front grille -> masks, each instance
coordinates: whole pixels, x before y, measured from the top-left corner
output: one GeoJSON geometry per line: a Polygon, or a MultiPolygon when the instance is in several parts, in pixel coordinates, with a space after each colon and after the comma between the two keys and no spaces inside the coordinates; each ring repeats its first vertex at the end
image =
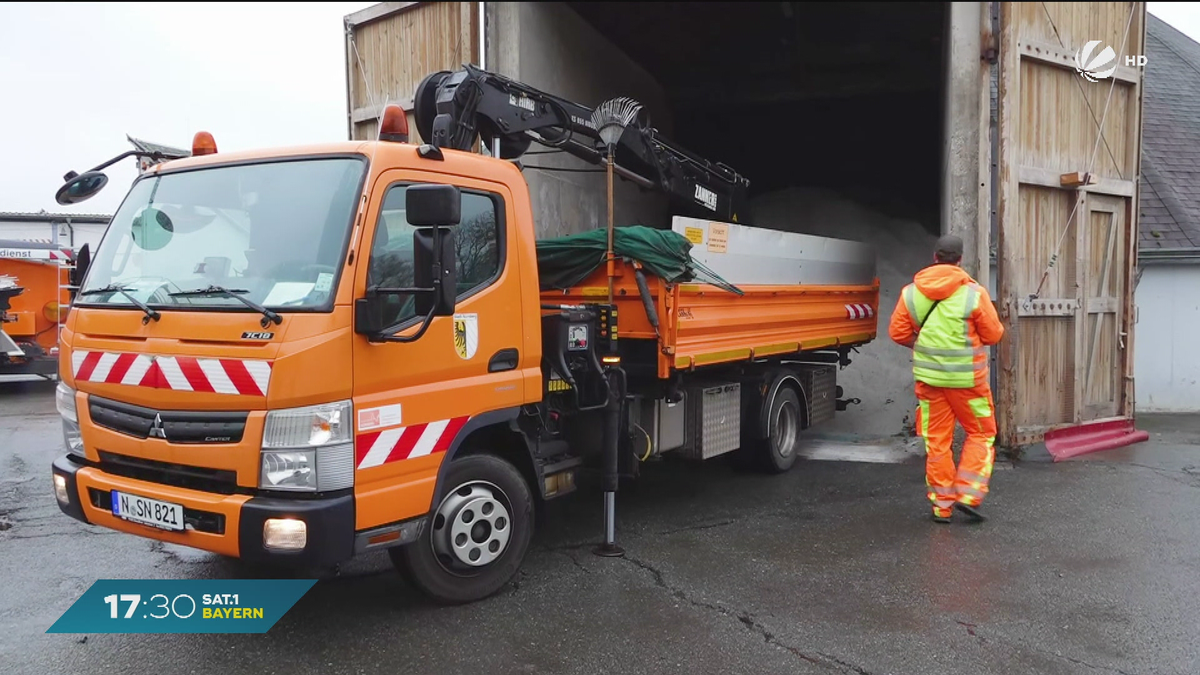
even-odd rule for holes
{"type": "Polygon", "coordinates": [[[107,452],[99,451],[101,470],[107,473],[143,481],[219,494],[233,494],[239,491],[235,471],[204,468],[119,455],[107,452]]]}
{"type": "Polygon", "coordinates": [[[155,437],[165,438],[169,443],[186,444],[235,443],[242,441],[248,416],[247,412],[179,411],[162,411],[92,396],[89,399],[89,411],[93,422],[99,426],[141,439],[149,438],[153,428],[155,437]],[[161,435],[154,429],[157,418],[161,425],[161,435]]]}
{"type": "MultiPolygon", "coordinates": [[[[225,516],[221,514],[184,507],[184,520],[185,526],[196,531],[220,535],[225,534],[225,516]]],[[[93,488],[89,488],[89,498],[92,505],[96,508],[111,512],[112,497],[110,491],[93,488]]]]}

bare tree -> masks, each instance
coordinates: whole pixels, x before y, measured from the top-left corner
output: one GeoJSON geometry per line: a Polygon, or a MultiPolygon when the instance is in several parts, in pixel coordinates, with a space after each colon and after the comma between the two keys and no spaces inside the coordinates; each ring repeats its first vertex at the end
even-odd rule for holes
{"type": "Polygon", "coordinates": [[[488,209],[472,217],[458,227],[455,233],[455,244],[457,264],[457,278],[460,289],[472,287],[489,279],[499,267],[495,211],[488,209]]]}

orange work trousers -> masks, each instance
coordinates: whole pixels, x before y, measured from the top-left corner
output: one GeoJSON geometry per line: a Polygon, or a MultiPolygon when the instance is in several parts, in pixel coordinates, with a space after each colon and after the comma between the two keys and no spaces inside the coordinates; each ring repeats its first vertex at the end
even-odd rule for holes
{"type": "Polygon", "coordinates": [[[919,402],[916,424],[917,433],[924,438],[927,455],[926,470],[927,495],[937,515],[948,516],[955,501],[971,506],[978,506],[986,496],[993,467],[996,430],[992,393],[987,383],[964,389],[934,387],[922,382],[916,382],[916,394],[919,402]],[[965,429],[967,436],[957,469],[954,462],[952,445],[956,420],[965,429]]]}

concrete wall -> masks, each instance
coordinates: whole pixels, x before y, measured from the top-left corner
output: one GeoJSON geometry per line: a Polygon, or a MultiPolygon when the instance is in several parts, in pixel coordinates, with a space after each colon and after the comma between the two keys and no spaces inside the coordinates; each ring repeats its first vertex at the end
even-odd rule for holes
{"type": "Polygon", "coordinates": [[[1137,412],[1200,412],[1200,360],[1195,347],[1200,330],[1200,265],[1145,265],[1135,292],[1135,303],[1138,309],[1138,321],[1135,327],[1134,351],[1135,369],[1135,402],[1137,412]]]}
{"type": "Polygon", "coordinates": [[[989,21],[982,2],[957,2],[949,4],[945,28],[944,65],[942,95],[943,119],[941,232],[959,235],[964,241],[963,267],[982,284],[987,285],[990,275],[988,256],[990,161],[989,117],[988,113],[990,64],[979,57],[982,47],[982,38],[989,21]]]}
{"type": "MultiPolygon", "coordinates": [[[[592,107],[612,97],[629,96],[639,101],[649,113],[651,124],[669,135],[671,127],[667,102],[661,86],[646,72],[567,7],[558,3],[489,3],[487,68],[552,94],[592,107]]],[[[608,217],[606,180],[604,172],[579,172],[602,169],[565,154],[534,154],[548,149],[534,143],[522,161],[530,191],[539,237],[549,237],[575,233],[606,226],[608,217]],[[533,166],[564,168],[576,171],[538,171],[533,166]]],[[[615,222],[618,226],[633,224],[668,224],[668,203],[664,196],[645,192],[617,177],[615,181],[615,222]]]]}

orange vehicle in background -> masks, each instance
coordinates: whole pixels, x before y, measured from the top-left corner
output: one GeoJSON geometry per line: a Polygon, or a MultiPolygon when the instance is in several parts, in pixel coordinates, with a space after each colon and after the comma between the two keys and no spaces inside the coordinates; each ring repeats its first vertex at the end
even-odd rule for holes
{"type": "Polygon", "coordinates": [[[50,377],[57,374],[59,330],[71,301],[69,287],[74,252],[51,243],[11,240],[0,240],[0,375],[26,374],[50,377]]]}
{"type": "MultiPolygon", "coordinates": [[[[619,556],[613,516],[618,480],[658,454],[696,460],[739,455],[776,474],[793,466],[802,430],[831,418],[839,406],[835,372],[852,348],[875,339],[878,284],[872,273],[861,282],[721,285],[650,272],[653,255],[614,260],[610,303],[604,252],[581,251],[593,266],[557,289],[548,287],[549,262],[537,240],[529,189],[517,164],[471,152],[470,134],[439,144],[409,144],[407,118],[397,105],[384,110],[379,140],[220,154],[210,134],[196,134],[191,157],[157,164],[136,179],[89,263],[62,334],[58,403],[67,451],[52,464],[54,490],[62,512],[86,523],[251,561],[331,567],[367,551],[387,550],[397,569],[417,587],[441,602],[466,602],[492,595],[515,575],[530,545],[536,503],[573,492],[583,471],[596,470],[604,496],[605,533],[598,554],[619,556]]],[[[706,221],[685,235],[632,229],[621,234],[665,242],[710,241],[706,250],[735,252],[736,238],[756,228],[706,221]]],[[[100,189],[105,165],[69,179],[59,192],[59,203],[77,203],[100,189]]],[[[696,196],[702,208],[721,203],[700,185],[683,184],[677,193],[696,196]]],[[[513,98],[522,114],[547,107],[513,98]]]]}

